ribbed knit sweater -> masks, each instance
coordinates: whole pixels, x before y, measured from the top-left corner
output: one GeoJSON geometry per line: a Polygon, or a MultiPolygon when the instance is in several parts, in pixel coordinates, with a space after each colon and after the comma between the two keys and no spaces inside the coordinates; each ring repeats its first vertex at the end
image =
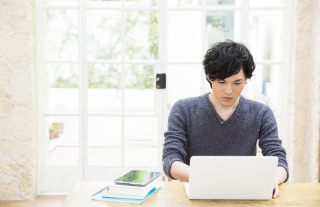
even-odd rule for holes
{"type": "Polygon", "coordinates": [[[257,142],[259,139],[259,146],[262,150],[264,156],[278,156],[278,166],[284,167],[288,174],[287,179],[289,178],[288,167],[286,157],[286,151],[282,146],[282,142],[279,138],[276,120],[272,111],[267,105],[247,99],[240,95],[239,104],[229,118],[222,125],[219,120],[223,120],[216,112],[208,97],[209,93],[203,94],[205,95],[180,100],[175,103],[171,110],[168,121],[168,130],[164,133],[165,139],[163,151],[163,168],[165,173],[168,177],[173,178],[170,173],[172,163],[176,161],[180,161],[190,166],[190,158],[193,156],[256,156],[256,151],[257,142]]]}

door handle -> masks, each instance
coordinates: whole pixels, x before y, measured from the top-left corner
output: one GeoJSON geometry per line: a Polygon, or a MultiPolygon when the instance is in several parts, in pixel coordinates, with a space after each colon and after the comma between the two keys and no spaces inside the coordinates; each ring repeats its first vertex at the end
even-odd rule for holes
{"type": "Polygon", "coordinates": [[[152,80],[160,81],[160,79],[161,78],[157,77],[150,76],[149,79],[154,79],[152,80]]]}
{"type": "Polygon", "coordinates": [[[164,73],[159,73],[161,74],[156,74],[156,77],[151,76],[151,77],[148,78],[156,80],[156,88],[159,89],[165,89],[166,87],[166,74],[164,73]]]}

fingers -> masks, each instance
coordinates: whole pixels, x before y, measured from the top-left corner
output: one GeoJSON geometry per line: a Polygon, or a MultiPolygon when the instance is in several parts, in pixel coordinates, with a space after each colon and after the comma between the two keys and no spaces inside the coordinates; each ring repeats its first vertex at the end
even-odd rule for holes
{"type": "Polygon", "coordinates": [[[276,185],[274,187],[274,192],[273,197],[274,199],[278,197],[279,193],[279,187],[280,186],[276,185]]]}

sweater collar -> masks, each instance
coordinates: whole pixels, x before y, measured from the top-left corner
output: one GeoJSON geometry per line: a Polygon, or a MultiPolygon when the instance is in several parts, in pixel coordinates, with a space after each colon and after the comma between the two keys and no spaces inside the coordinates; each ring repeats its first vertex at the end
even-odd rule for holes
{"type": "Polygon", "coordinates": [[[226,125],[230,123],[238,117],[241,112],[244,108],[245,96],[244,98],[241,94],[240,97],[239,103],[238,105],[234,111],[229,118],[225,121],[220,117],[218,113],[217,113],[210,100],[209,99],[209,94],[211,93],[206,93],[204,96],[206,104],[212,116],[214,116],[214,119],[216,119],[220,126],[221,125],[226,125]],[[223,121],[223,124],[220,124],[220,122],[221,121],[219,120],[223,121]],[[219,117],[218,119],[218,115],[219,117]]]}

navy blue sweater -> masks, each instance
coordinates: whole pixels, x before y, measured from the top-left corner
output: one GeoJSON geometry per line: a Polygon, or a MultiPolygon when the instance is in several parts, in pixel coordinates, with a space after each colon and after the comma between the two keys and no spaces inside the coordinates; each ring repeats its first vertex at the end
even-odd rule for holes
{"type": "Polygon", "coordinates": [[[221,125],[217,114],[209,99],[207,92],[205,95],[180,100],[174,104],[169,115],[168,126],[168,130],[164,133],[165,139],[163,151],[163,168],[166,175],[171,178],[170,170],[171,166],[174,161],[180,161],[189,165],[191,156],[256,156],[256,145],[258,140],[264,156],[278,156],[278,166],[284,167],[288,173],[287,180],[289,176],[285,150],[282,146],[282,142],[279,138],[276,120],[272,111],[267,105],[241,97],[238,106],[230,117],[221,125]]]}

